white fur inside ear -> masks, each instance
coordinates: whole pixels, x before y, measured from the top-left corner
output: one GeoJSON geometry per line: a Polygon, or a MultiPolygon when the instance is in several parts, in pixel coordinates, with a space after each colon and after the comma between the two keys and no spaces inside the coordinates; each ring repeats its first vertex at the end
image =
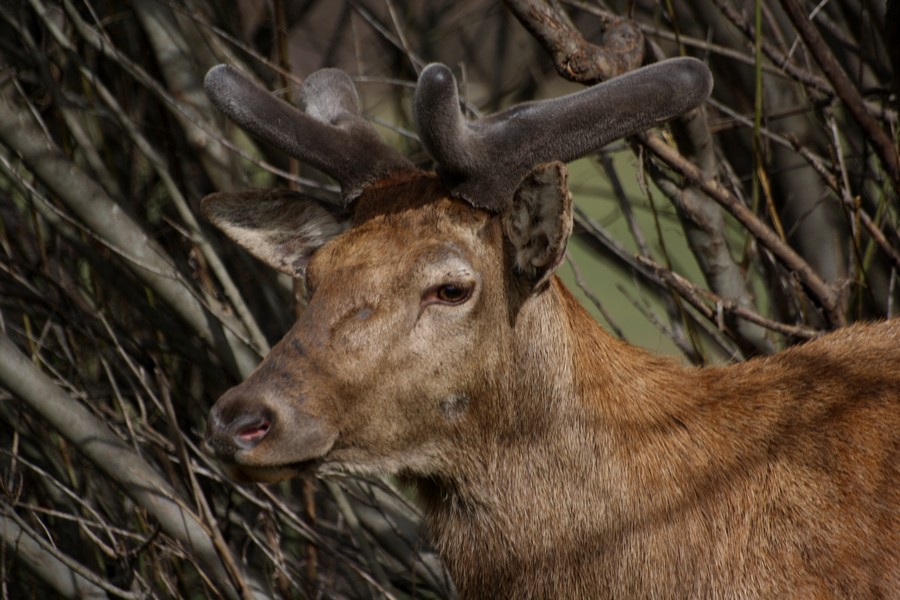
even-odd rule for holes
{"type": "Polygon", "coordinates": [[[349,220],[337,210],[298,193],[287,190],[253,190],[239,193],[217,193],[203,199],[202,210],[207,219],[257,258],[276,269],[295,277],[303,276],[310,257],[322,245],[346,229],[349,220]]]}
{"type": "Polygon", "coordinates": [[[503,215],[504,230],[515,251],[515,266],[523,273],[536,280],[535,285],[542,285],[563,260],[568,239],[573,227],[571,198],[567,184],[567,171],[562,163],[554,162],[537,166],[525,177],[516,192],[512,204],[503,215]]]}

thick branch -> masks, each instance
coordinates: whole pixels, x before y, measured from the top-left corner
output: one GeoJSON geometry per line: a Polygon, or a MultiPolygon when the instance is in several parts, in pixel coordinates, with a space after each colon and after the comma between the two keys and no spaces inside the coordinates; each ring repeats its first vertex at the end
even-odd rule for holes
{"type": "Polygon", "coordinates": [[[638,26],[627,19],[611,16],[606,18],[601,41],[596,45],[586,41],[554,0],[504,0],[510,10],[522,24],[540,43],[549,53],[559,74],[569,80],[589,84],[607,80],[640,67],[644,57],[644,38],[638,26]]]}
{"type": "MultiPolygon", "coordinates": [[[[749,311],[755,311],[755,301],[742,269],[734,259],[726,239],[724,214],[722,208],[693,186],[679,186],[657,174],[655,182],[676,207],[691,249],[711,290],[718,295],[749,311]]],[[[701,169],[704,177],[713,177],[719,169],[705,112],[699,109],[687,114],[673,122],[672,129],[680,148],[684,149],[685,157],[701,169]]],[[[757,324],[744,320],[734,320],[731,324],[735,332],[734,339],[746,355],[771,353],[774,349],[764,332],[757,324]]]]}

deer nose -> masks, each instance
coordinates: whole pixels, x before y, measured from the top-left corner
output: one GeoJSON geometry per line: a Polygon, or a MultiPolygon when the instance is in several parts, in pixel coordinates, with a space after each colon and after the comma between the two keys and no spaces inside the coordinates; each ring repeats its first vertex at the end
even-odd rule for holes
{"type": "Polygon", "coordinates": [[[238,451],[253,449],[267,436],[272,427],[272,419],[271,412],[264,408],[247,409],[235,415],[226,414],[231,411],[220,410],[217,404],[210,412],[205,443],[206,449],[219,458],[232,458],[238,451]]]}

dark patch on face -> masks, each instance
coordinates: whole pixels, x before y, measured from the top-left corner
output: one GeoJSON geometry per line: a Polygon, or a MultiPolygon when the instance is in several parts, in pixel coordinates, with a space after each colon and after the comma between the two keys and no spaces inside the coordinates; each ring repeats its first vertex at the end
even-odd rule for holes
{"type": "Polygon", "coordinates": [[[445,398],[440,401],[440,408],[446,419],[450,421],[454,421],[460,418],[466,411],[470,403],[470,398],[464,394],[455,394],[445,398]]]}

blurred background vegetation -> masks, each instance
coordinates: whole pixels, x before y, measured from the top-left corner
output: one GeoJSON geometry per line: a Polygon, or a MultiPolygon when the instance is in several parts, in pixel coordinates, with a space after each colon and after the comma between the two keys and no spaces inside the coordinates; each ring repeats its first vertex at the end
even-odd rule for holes
{"type": "Polygon", "coordinates": [[[900,3],[893,0],[643,0],[575,1],[245,0],[11,0],[0,7],[0,594],[3,598],[96,597],[248,598],[253,597],[452,598],[453,585],[422,534],[414,504],[392,481],[330,480],[247,486],[230,483],[200,450],[206,411],[219,394],[245,377],[300,311],[291,282],[271,273],[198,220],[198,200],[210,192],[280,185],[334,194],[332,182],[245,136],[213,110],[201,90],[205,70],[220,62],[232,63],[288,99],[308,73],[325,65],[343,68],[356,80],[366,113],[388,140],[422,166],[429,165],[411,125],[411,97],[417,72],[431,60],[452,66],[471,114],[488,113],[520,101],[556,95],[666,57],[689,54],[709,63],[717,85],[706,108],[658,130],[613,144],[601,154],[570,165],[577,213],[576,234],[561,273],[611,333],[693,364],[720,363],[772,352],[855,320],[885,318],[896,312],[900,259],[897,139],[900,3]]]}

